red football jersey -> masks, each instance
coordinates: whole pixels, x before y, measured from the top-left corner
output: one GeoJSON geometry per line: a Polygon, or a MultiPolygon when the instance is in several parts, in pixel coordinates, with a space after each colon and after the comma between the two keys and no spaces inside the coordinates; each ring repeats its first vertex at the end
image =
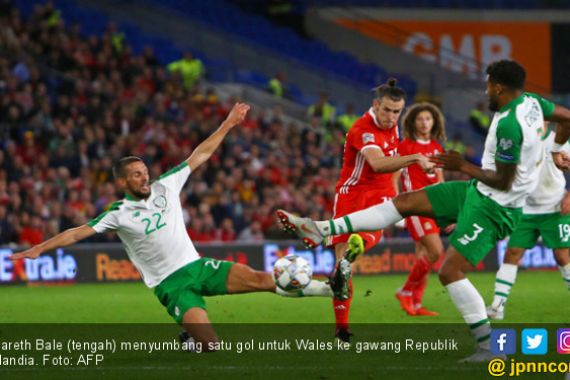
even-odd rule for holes
{"type": "MultiPolygon", "coordinates": [[[[418,164],[414,164],[403,169],[401,179],[404,191],[408,192],[409,191],[421,189],[427,186],[437,183],[438,179],[436,173],[426,173],[418,164]]],[[[420,153],[426,156],[433,156],[443,152],[443,149],[437,141],[433,140],[418,140],[414,141],[407,138],[400,143],[398,148],[399,154],[402,156],[420,153]]]]}
{"type": "Polygon", "coordinates": [[[347,194],[355,190],[364,191],[368,188],[376,190],[385,190],[386,197],[392,197],[396,195],[396,191],[394,187],[392,173],[375,173],[365,159],[361,152],[367,149],[381,149],[385,156],[396,156],[398,153],[399,138],[397,124],[389,129],[382,129],[371,109],[357,120],[347,134],[344,147],[343,160],[343,166],[336,187],[336,193],[347,194]]]}

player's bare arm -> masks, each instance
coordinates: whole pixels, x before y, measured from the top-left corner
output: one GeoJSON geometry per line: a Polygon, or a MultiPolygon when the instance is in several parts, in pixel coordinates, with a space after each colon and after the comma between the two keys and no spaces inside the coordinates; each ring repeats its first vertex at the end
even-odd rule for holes
{"type": "Polygon", "coordinates": [[[236,103],[233,107],[225,120],[216,131],[200,144],[196,148],[186,161],[191,170],[193,171],[202,164],[207,161],[220,145],[224,138],[231,129],[242,122],[250,108],[249,104],[243,103],[236,103]]]}
{"type": "Polygon", "coordinates": [[[71,245],[76,243],[95,234],[95,230],[87,225],[81,225],[83,226],[68,229],[45,241],[24,251],[9,256],[9,259],[14,260],[25,258],[35,259],[36,258],[43,253],[54,249],[71,245]]]}
{"type": "Polygon", "coordinates": [[[565,153],[561,151],[561,146],[567,142],[570,137],[570,110],[562,106],[556,105],[553,114],[546,118],[546,119],[557,123],[556,130],[555,143],[552,152],[553,160],[557,167],[562,170],[570,170],[570,157],[565,153]]]}
{"type": "Polygon", "coordinates": [[[432,170],[434,166],[427,157],[421,154],[417,154],[395,157],[386,157],[380,149],[363,149],[362,154],[366,160],[366,161],[375,172],[380,173],[391,173],[417,163],[426,171],[432,170]]]}
{"type": "Polygon", "coordinates": [[[495,161],[496,171],[482,168],[472,164],[465,160],[462,155],[454,151],[449,151],[432,158],[431,161],[446,170],[461,172],[470,176],[489,186],[502,191],[506,191],[510,190],[512,184],[515,179],[517,164],[509,164],[498,161],[495,161]]]}

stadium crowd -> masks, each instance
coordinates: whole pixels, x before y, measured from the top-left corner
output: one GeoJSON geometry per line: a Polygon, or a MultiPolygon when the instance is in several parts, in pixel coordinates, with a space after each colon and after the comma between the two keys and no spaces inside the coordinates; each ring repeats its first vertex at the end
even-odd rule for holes
{"type": "MultiPolygon", "coordinates": [[[[117,158],[129,155],[141,156],[150,169],[153,179],[185,159],[196,145],[211,133],[221,123],[235,99],[220,100],[213,89],[205,88],[200,80],[188,88],[179,72],[167,69],[168,62],[159,62],[149,47],[140,55],[134,55],[127,42],[117,37],[115,26],[111,25],[103,36],[81,37],[79,25],[67,25],[50,2],[37,7],[32,17],[26,21],[7,1],[2,1],[0,10],[0,244],[36,244],[70,227],[83,224],[123,196],[115,192],[111,169],[117,158]]],[[[213,158],[192,175],[182,194],[186,222],[191,238],[196,241],[251,241],[284,237],[275,222],[274,211],[278,208],[293,210],[317,220],[328,219],[332,215],[334,186],[338,177],[344,138],[344,128],[335,124],[324,125],[317,116],[302,125],[286,122],[280,109],[260,109],[255,107],[244,124],[233,131],[213,158]]],[[[114,241],[113,234],[93,237],[99,241],[114,241]]]]}
{"type": "MultiPolygon", "coordinates": [[[[106,206],[119,198],[112,183],[111,168],[115,160],[126,155],[140,155],[149,166],[154,178],[186,158],[195,146],[220,124],[234,100],[220,101],[212,89],[203,89],[199,83],[187,89],[177,72],[169,73],[148,48],[142,55],[135,56],[127,45],[118,47],[113,43],[112,28],[102,37],[81,38],[78,24],[64,28],[64,20],[54,21],[54,8],[48,3],[37,8],[32,18],[24,22],[16,10],[4,4],[1,16],[0,44],[3,48],[0,57],[0,120],[1,130],[0,161],[0,243],[35,244],[69,227],[82,224],[104,211],[106,206]]],[[[326,141],[319,122],[301,126],[284,123],[280,109],[271,110],[255,109],[246,122],[230,134],[219,152],[206,166],[194,173],[183,195],[189,235],[197,241],[261,240],[265,237],[279,237],[272,212],[279,207],[293,208],[319,218],[328,217],[332,209],[332,190],[337,176],[343,136],[341,132],[330,135],[326,141]]]]}

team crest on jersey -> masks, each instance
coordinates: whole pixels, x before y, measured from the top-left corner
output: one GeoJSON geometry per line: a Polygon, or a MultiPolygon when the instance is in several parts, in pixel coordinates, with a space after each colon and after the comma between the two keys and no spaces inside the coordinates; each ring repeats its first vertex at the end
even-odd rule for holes
{"type": "Polygon", "coordinates": [[[139,212],[141,211],[135,211],[132,216],[133,216],[133,218],[139,217],[141,213],[139,212]]]}
{"type": "Polygon", "coordinates": [[[431,224],[429,222],[425,222],[424,225],[424,229],[427,230],[431,230],[431,224]]]}
{"type": "Polygon", "coordinates": [[[160,195],[153,200],[153,204],[157,207],[162,209],[166,208],[167,202],[166,198],[164,195],[160,195]]]}
{"type": "Polygon", "coordinates": [[[362,140],[363,144],[371,143],[375,142],[375,137],[373,133],[363,133],[362,136],[362,140]]]}
{"type": "Polygon", "coordinates": [[[512,140],[503,138],[501,138],[499,142],[499,146],[504,150],[507,150],[511,148],[513,144],[512,140]]]}

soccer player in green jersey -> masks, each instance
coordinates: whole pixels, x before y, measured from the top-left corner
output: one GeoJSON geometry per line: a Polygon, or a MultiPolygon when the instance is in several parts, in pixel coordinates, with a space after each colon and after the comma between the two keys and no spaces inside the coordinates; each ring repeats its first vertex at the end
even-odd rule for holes
{"type": "Polygon", "coordinates": [[[125,194],[125,198],[113,204],[108,210],[86,224],[79,227],[69,229],[38,245],[10,257],[14,260],[24,258],[34,259],[44,252],[76,243],[96,233],[116,231],[130,259],[138,270],[147,286],[154,289],[154,293],[175,321],[183,326],[188,334],[206,350],[210,342],[217,342],[217,336],[209,321],[203,296],[259,292],[275,292],[284,296],[334,296],[328,283],[312,280],[306,288],[298,292],[286,292],[276,287],[270,273],[256,271],[245,265],[200,257],[188,235],[184,224],[180,193],[190,174],[209,159],[231,129],[243,121],[249,109],[249,105],[237,102],[226,119],[216,131],[198,146],[186,160],[151,183],[147,167],[139,157],[124,157],[113,167],[117,185],[125,194]]]}
{"type": "MultiPolygon", "coordinates": [[[[543,145],[543,153],[538,184],[534,191],[529,195],[523,208],[523,218],[509,238],[507,250],[504,257],[503,262],[496,275],[495,290],[493,301],[487,308],[488,318],[500,320],[504,319],[506,303],[517,276],[518,264],[526,249],[534,247],[538,238],[542,237],[543,244],[547,247],[553,249],[555,259],[558,265],[566,286],[570,289],[570,193],[566,192],[566,181],[563,173],[554,164],[551,153],[554,142],[554,134],[546,127],[541,138],[543,145]]],[[[563,151],[567,154],[570,153],[570,146],[566,143],[563,151]]]]}
{"type": "MultiPolygon", "coordinates": [[[[495,245],[497,241],[509,235],[520,220],[527,195],[535,188],[538,175],[537,165],[541,157],[540,133],[544,127],[544,119],[556,121],[570,127],[570,110],[552,103],[535,94],[523,92],[526,74],[523,67],[515,61],[503,60],[491,64],[487,69],[486,91],[489,101],[489,107],[495,114],[486,139],[481,168],[466,161],[456,152],[446,152],[432,159],[446,170],[459,171],[473,178],[470,182],[454,181],[433,185],[417,191],[400,194],[391,201],[333,220],[315,222],[309,219],[295,216],[282,210],[278,210],[278,217],[286,229],[294,232],[303,239],[318,244],[327,236],[333,234],[341,228],[350,232],[379,230],[410,216],[433,217],[441,228],[456,222],[456,228],[449,238],[450,245],[439,273],[439,277],[478,343],[478,350],[464,361],[477,362],[486,361],[493,357],[489,349],[491,329],[483,298],[464,274],[482,260],[495,245]]],[[[558,164],[570,166],[570,160],[552,156],[558,164]]]]}

